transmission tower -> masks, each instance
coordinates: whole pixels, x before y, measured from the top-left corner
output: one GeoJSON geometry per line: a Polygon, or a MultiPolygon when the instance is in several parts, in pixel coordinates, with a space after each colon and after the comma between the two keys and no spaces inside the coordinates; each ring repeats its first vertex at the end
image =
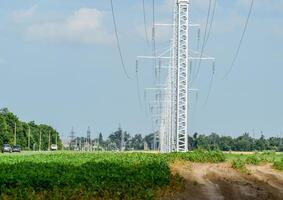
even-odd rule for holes
{"type": "Polygon", "coordinates": [[[90,150],[91,144],[91,132],[90,127],[88,127],[87,132],[87,142],[88,150],[90,150]]]}
{"type": "Polygon", "coordinates": [[[158,91],[158,98],[155,99],[156,101],[155,109],[158,113],[152,113],[157,119],[153,118],[157,122],[158,131],[156,131],[159,135],[159,148],[161,152],[184,152],[188,151],[188,146],[189,98],[189,92],[198,92],[198,90],[190,88],[190,77],[191,69],[190,65],[193,60],[216,60],[213,58],[204,56],[202,52],[193,51],[189,49],[189,35],[190,27],[201,27],[197,24],[190,24],[189,17],[189,0],[175,0],[174,3],[173,24],[154,24],[154,26],[168,26],[173,28],[173,35],[171,40],[169,49],[158,55],[148,56],[140,56],[137,58],[160,60],[168,60],[168,66],[162,66],[160,63],[157,70],[164,69],[168,70],[167,77],[164,85],[160,85],[160,79],[156,88],[149,88],[146,90],[154,90],[158,91]]]}
{"type": "Polygon", "coordinates": [[[183,152],[188,150],[188,132],[187,134],[188,128],[188,91],[189,63],[188,55],[189,57],[189,0],[178,0],[176,7],[175,16],[174,28],[173,47],[173,61],[178,63],[175,63],[177,68],[177,100],[176,104],[177,108],[177,126],[176,130],[177,134],[177,151],[183,152]],[[177,36],[175,39],[175,35],[177,36]]]}
{"type": "Polygon", "coordinates": [[[75,133],[74,128],[73,126],[70,133],[70,137],[69,135],[70,139],[70,141],[69,146],[71,150],[75,145],[74,143],[77,143],[73,140],[75,139],[75,133]]]}

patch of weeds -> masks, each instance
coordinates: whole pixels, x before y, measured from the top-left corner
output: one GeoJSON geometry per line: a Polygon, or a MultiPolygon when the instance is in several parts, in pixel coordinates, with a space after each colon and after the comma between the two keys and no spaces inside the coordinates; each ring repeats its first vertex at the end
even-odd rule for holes
{"type": "Polygon", "coordinates": [[[245,160],[241,159],[235,159],[237,160],[233,160],[231,164],[231,167],[236,170],[243,172],[246,172],[247,174],[248,171],[245,165],[245,163],[246,165],[245,160]]]}
{"type": "Polygon", "coordinates": [[[275,161],[273,164],[273,168],[277,169],[278,170],[283,170],[283,159],[280,161],[275,161]]]}

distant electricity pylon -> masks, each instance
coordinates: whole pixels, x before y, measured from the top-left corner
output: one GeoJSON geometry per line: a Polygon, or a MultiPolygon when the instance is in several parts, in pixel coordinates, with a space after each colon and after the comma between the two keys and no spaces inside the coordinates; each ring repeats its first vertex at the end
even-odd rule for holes
{"type": "Polygon", "coordinates": [[[74,128],[73,126],[70,133],[70,137],[69,135],[70,139],[69,148],[71,149],[75,146],[78,144],[74,145],[75,141],[74,142],[75,137],[75,133],[74,128]]]}
{"type": "Polygon", "coordinates": [[[156,126],[160,126],[157,132],[159,135],[159,150],[162,152],[184,152],[188,151],[188,144],[189,94],[190,91],[197,92],[198,90],[190,88],[189,81],[191,71],[190,64],[193,60],[216,60],[211,57],[205,57],[202,53],[190,50],[189,47],[189,31],[190,27],[198,27],[201,25],[195,24],[189,24],[189,0],[175,0],[174,5],[174,15],[172,24],[154,24],[154,26],[169,26],[173,27],[173,36],[171,40],[169,49],[163,52],[159,55],[147,56],[140,56],[137,58],[150,59],[154,59],[156,64],[156,60],[167,60],[169,64],[166,67],[161,64],[157,66],[159,72],[162,69],[167,69],[168,73],[165,85],[161,85],[159,81],[155,88],[148,88],[147,91],[157,91],[155,99],[155,106],[150,106],[150,110],[153,116],[153,120],[156,126]],[[158,112],[152,112],[153,108],[158,112]],[[169,53],[169,57],[165,55],[169,53]]]}
{"type": "Polygon", "coordinates": [[[88,127],[87,132],[87,140],[88,150],[90,150],[91,146],[91,132],[90,127],[88,127]]]}

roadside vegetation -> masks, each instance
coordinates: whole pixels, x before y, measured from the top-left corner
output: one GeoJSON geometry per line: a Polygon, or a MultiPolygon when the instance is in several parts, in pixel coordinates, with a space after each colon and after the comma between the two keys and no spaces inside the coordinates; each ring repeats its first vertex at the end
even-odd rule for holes
{"type": "Polygon", "coordinates": [[[20,145],[23,150],[39,150],[39,144],[41,144],[41,150],[47,150],[49,141],[49,133],[50,135],[50,141],[53,145],[57,142],[59,148],[61,149],[62,143],[59,137],[59,133],[55,129],[48,125],[42,124],[39,125],[32,121],[30,122],[26,122],[20,121],[18,117],[11,112],[6,108],[2,108],[0,111],[0,148],[5,144],[9,144],[11,145],[15,143],[18,145],[20,145]],[[16,142],[15,139],[15,130],[16,132],[16,142]],[[27,141],[30,136],[30,142],[27,141]]]}

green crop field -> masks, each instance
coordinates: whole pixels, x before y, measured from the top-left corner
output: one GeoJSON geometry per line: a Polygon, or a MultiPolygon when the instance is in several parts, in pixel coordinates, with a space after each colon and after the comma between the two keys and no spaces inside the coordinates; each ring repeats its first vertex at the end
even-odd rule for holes
{"type": "Polygon", "coordinates": [[[0,175],[1,197],[8,199],[25,199],[29,198],[40,199],[124,199],[153,199],[157,191],[169,186],[174,178],[170,171],[169,164],[172,160],[182,159],[199,162],[220,162],[225,160],[224,155],[220,152],[204,152],[200,151],[198,152],[179,154],[126,153],[77,153],[73,152],[45,153],[40,153],[8,154],[0,155],[0,175]]]}
{"type": "Polygon", "coordinates": [[[0,186],[1,192],[0,199],[154,199],[160,192],[176,185],[182,182],[180,177],[172,175],[170,168],[170,163],[176,160],[183,160],[195,162],[217,163],[227,161],[244,160],[244,164],[248,163],[257,164],[264,161],[269,162],[273,162],[275,167],[279,169],[282,167],[283,155],[269,154],[243,155],[225,154],[218,151],[194,151],[196,152],[163,154],[153,153],[90,153],[68,152],[44,153],[32,153],[26,152],[22,154],[0,154],[0,186]]]}

